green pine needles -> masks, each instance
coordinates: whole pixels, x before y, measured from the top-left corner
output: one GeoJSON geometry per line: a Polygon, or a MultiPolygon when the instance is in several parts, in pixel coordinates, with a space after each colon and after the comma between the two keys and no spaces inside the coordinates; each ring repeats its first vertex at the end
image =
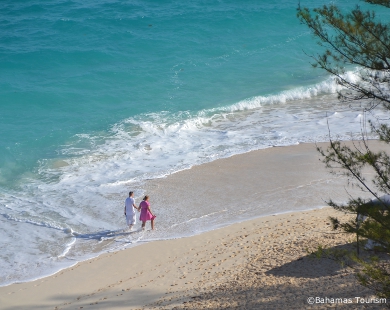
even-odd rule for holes
{"type": "MultiPolygon", "coordinates": [[[[356,186],[370,195],[370,200],[352,196],[346,204],[339,204],[331,200],[327,203],[338,211],[351,214],[351,220],[342,223],[338,218],[331,218],[333,229],[352,234],[357,237],[358,253],[348,253],[354,263],[357,277],[361,284],[372,289],[378,297],[390,299],[390,262],[388,254],[390,253],[390,204],[390,188],[390,158],[387,150],[373,152],[368,145],[366,124],[384,143],[384,150],[390,144],[390,129],[387,124],[368,122],[368,124],[362,123],[362,141],[348,145],[330,138],[330,145],[326,150],[318,148],[325,164],[334,173],[341,173],[346,176],[350,185],[356,186]],[[372,251],[359,256],[359,243],[370,241],[372,251]]],[[[351,109],[356,105],[366,113],[379,107],[387,111],[390,111],[390,24],[377,18],[374,11],[364,11],[358,6],[348,12],[344,12],[334,4],[311,10],[299,6],[297,15],[301,22],[310,29],[324,50],[322,54],[312,55],[313,65],[330,73],[342,87],[338,93],[339,99],[350,104],[351,109]],[[356,68],[356,78],[350,80],[345,73],[350,67],[356,68]]],[[[382,10],[390,8],[390,0],[363,0],[382,10]]]]}

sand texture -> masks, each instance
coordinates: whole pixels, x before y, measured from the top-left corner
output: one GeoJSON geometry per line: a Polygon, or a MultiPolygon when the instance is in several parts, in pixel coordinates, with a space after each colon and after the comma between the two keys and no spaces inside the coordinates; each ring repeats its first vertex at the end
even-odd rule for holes
{"type": "MultiPolygon", "coordinates": [[[[19,309],[206,309],[322,309],[330,307],[341,309],[383,309],[383,304],[356,304],[356,297],[372,297],[372,292],[359,285],[351,272],[333,260],[313,258],[307,253],[319,245],[335,248],[354,247],[350,236],[335,233],[330,229],[329,215],[349,216],[335,212],[331,207],[314,210],[264,216],[186,238],[150,242],[128,249],[102,255],[61,271],[55,275],[31,282],[16,284],[0,288],[0,309],[14,310],[19,309]],[[322,304],[308,305],[307,297],[334,298],[353,298],[354,304],[322,304]]],[[[163,195],[170,186],[180,189],[181,195],[194,189],[197,194],[202,189],[202,198],[206,201],[232,191],[242,191],[247,199],[256,187],[259,194],[268,186],[270,191],[276,183],[285,188],[283,196],[277,201],[288,208],[288,204],[297,205],[295,198],[300,201],[310,201],[308,196],[294,196],[292,189],[304,184],[311,184],[311,179],[322,166],[312,144],[289,148],[278,148],[241,155],[193,168],[149,184],[150,192],[163,195]],[[268,180],[259,171],[274,172],[268,180]],[[288,170],[286,159],[294,162],[294,169],[288,170]],[[306,179],[295,181],[298,175],[307,175],[306,179]],[[291,183],[289,178],[295,180],[293,186],[289,187],[291,183]],[[190,177],[192,181],[191,186],[186,182],[190,177]],[[211,171],[221,171],[219,175],[211,171]]],[[[315,189],[320,190],[322,182],[318,182],[315,189]]],[[[255,200],[259,200],[262,195],[256,194],[255,200]]]]}
{"type": "MultiPolygon", "coordinates": [[[[265,217],[237,224],[192,237],[148,243],[137,247],[105,255],[76,265],[53,276],[32,282],[12,285],[0,289],[0,309],[174,309],[268,309],[311,309],[307,302],[307,297],[338,298],[371,297],[370,291],[358,284],[351,272],[332,260],[314,258],[309,256],[307,250],[315,249],[319,244],[330,247],[346,247],[350,237],[340,234],[335,234],[330,230],[328,216],[336,213],[332,208],[265,217]]],[[[380,305],[340,305],[336,308],[354,309],[354,307],[372,309],[382,309],[380,305]]],[[[313,305],[312,309],[320,309],[335,305],[313,305]]]]}

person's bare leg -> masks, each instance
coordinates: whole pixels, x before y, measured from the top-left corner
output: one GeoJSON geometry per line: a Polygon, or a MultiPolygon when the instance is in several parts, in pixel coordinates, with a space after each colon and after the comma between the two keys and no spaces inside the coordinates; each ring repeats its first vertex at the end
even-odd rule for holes
{"type": "Polygon", "coordinates": [[[146,229],[145,228],[145,223],[147,222],[143,221],[142,222],[142,230],[146,229]]]}
{"type": "Polygon", "coordinates": [[[129,225],[129,230],[132,230],[133,226],[133,224],[129,225]]]}
{"type": "Polygon", "coordinates": [[[151,219],[151,229],[154,230],[154,219],[151,219]]]}

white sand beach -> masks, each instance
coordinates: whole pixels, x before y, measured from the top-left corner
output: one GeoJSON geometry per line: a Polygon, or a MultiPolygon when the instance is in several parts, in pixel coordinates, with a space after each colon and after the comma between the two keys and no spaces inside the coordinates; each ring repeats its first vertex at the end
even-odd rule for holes
{"type": "MultiPolygon", "coordinates": [[[[354,297],[371,298],[373,293],[358,284],[351,271],[328,259],[311,258],[308,253],[319,245],[344,248],[353,245],[352,237],[332,232],[328,215],[347,216],[327,207],[310,211],[287,212],[291,210],[303,209],[311,204],[325,204],[323,200],[340,191],[335,185],[318,181],[328,173],[321,162],[313,144],[295,146],[265,149],[235,156],[195,167],[146,184],[148,193],[152,196],[158,196],[166,202],[190,197],[194,203],[192,210],[211,201],[210,206],[237,203],[252,203],[258,200],[260,205],[266,205],[266,199],[274,197],[273,203],[280,203],[287,213],[272,216],[272,209],[268,210],[269,215],[253,214],[254,219],[243,221],[217,229],[186,238],[150,242],[125,250],[105,254],[93,259],[79,263],[52,276],[31,282],[15,284],[0,288],[0,308],[9,310],[20,309],[275,309],[321,309],[331,307],[342,309],[383,309],[381,304],[362,304],[354,297]],[[353,304],[308,304],[308,297],[353,299],[353,304]],[[312,184],[312,196],[294,189],[303,184],[312,184]]],[[[371,145],[378,148],[379,143],[372,140],[371,145]]],[[[241,212],[236,218],[240,221],[241,212]]]]}

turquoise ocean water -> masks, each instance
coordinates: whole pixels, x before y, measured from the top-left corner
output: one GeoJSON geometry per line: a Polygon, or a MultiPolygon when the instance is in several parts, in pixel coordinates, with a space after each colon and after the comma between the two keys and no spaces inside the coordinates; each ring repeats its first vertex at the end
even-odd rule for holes
{"type": "MultiPolygon", "coordinates": [[[[0,195],[0,244],[0,284],[28,280],[54,272],[79,260],[100,253],[95,244],[110,238],[110,233],[122,229],[124,224],[117,206],[122,204],[123,193],[135,187],[137,196],[143,195],[142,182],[222,157],[277,145],[289,145],[302,142],[325,141],[327,133],[326,117],[334,121],[333,130],[343,138],[359,131],[362,114],[345,109],[336,101],[337,84],[323,72],[310,66],[309,54],[319,51],[311,34],[296,18],[297,1],[223,1],[32,1],[3,1],[0,5],[0,195]],[[343,126],[336,122],[344,117],[343,126]]],[[[165,234],[162,228],[156,238],[188,235],[194,231],[172,231],[165,234]]],[[[325,1],[301,1],[302,5],[313,7],[329,3],[325,1]]],[[[349,7],[354,1],[342,1],[341,5],[349,7]]],[[[354,68],[350,68],[348,78],[354,79],[354,68]]]]}

